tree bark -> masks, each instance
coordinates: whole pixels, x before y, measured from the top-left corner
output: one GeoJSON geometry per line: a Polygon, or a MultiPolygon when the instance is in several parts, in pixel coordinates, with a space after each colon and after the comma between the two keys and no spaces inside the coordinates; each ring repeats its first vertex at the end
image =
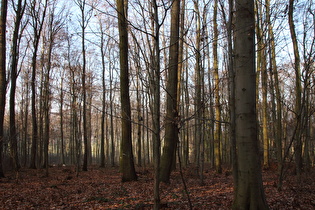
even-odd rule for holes
{"type": "Polygon", "coordinates": [[[14,26],[14,30],[12,40],[12,49],[11,54],[12,58],[11,63],[11,83],[9,108],[10,110],[10,127],[9,131],[10,135],[11,153],[11,155],[13,162],[13,166],[17,172],[19,170],[20,166],[18,155],[17,146],[17,136],[16,125],[15,116],[16,118],[15,109],[15,101],[16,85],[18,74],[19,51],[19,46],[18,44],[19,40],[19,36],[22,18],[25,10],[25,5],[27,4],[22,5],[22,0],[19,0],[17,4],[15,21],[14,26]]]}
{"type": "Polygon", "coordinates": [[[7,10],[7,0],[2,0],[1,2],[1,6],[0,27],[0,178],[4,177],[4,174],[2,162],[3,145],[4,137],[4,121],[5,105],[6,99],[5,101],[6,93],[6,42],[6,30],[7,10]]]}
{"type": "Polygon", "coordinates": [[[221,158],[221,118],[220,97],[220,84],[218,68],[218,29],[217,18],[218,4],[218,0],[215,0],[213,22],[214,22],[213,31],[213,36],[214,34],[213,41],[213,58],[214,78],[215,106],[215,117],[214,144],[214,158],[215,168],[217,173],[222,173],[221,158]]]}
{"type": "Polygon", "coordinates": [[[36,98],[36,80],[37,72],[36,74],[37,64],[37,55],[40,37],[43,27],[44,21],[46,14],[47,4],[47,0],[45,0],[45,4],[43,5],[40,1],[40,7],[39,5],[36,9],[37,2],[33,0],[31,3],[32,23],[34,34],[33,46],[32,65],[31,91],[32,93],[31,99],[32,121],[32,138],[31,157],[30,168],[35,169],[36,169],[37,143],[38,145],[38,126],[37,119],[36,98]],[[39,15],[39,10],[44,9],[40,17],[39,15]],[[41,8],[42,5],[44,8],[41,8]]]}
{"type": "Polygon", "coordinates": [[[124,0],[117,0],[118,25],[119,29],[119,38],[120,60],[120,88],[121,110],[121,136],[120,161],[120,167],[122,174],[122,181],[132,181],[137,180],[137,176],[135,170],[134,163],[134,159],[132,149],[132,137],[131,116],[131,112],[129,90],[129,77],[128,54],[128,27],[125,13],[127,9],[125,3],[127,2],[124,0]]]}
{"type": "Polygon", "coordinates": [[[169,181],[173,163],[176,159],[174,159],[178,141],[178,121],[179,123],[178,114],[177,88],[178,84],[178,64],[179,42],[179,26],[180,4],[180,0],[174,0],[172,4],[171,13],[171,27],[170,42],[169,55],[168,78],[166,90],[167,91],[166,102],[166,107],[165,130],[165,137],[164,142],[163,153],[161,157],[161,172],[160,177],[161,181],[168,183],[169,181]]]}
{"type": "Polygon", "coordinates": [[[294,145],[296,169],[296,172],[299,180],[301,174],[303,161],[302,160],[302,142],[301,138],[302,132],[302,114],[301,95],[302,92],[301,81],[300,56],[299,53],[298,43],[296,35],[295,26],[293,18],[294,6],[294,0],[290,0],[289,2],[288,21],[289,21],[290,33],[292,41],[294,54],[294,60],[295,82],[295,105],[296,125],[297,127],[294,138],[295,142],[294,145]]]}
{"type": "Polygon", "coordinates": [[[235,31],[234,35],[235,53],[235,95],[236,119],[235,123],[238,169],[238,180],[236,190],[236,195],[233,206],[233,209],[268,209],[263,189],[259,155],[259,143],[257,133],[256,108],[256,88],[255,59],[255,25],[254,0],[238,0],[235,5],[236,9],[235,16],[235,31]]]}

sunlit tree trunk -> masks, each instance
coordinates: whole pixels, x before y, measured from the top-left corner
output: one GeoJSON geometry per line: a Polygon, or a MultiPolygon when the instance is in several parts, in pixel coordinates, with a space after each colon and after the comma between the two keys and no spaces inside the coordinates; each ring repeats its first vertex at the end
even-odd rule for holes
{"type": "Polygon", "coordinates": [[[6,83],[6,30],[7,10],[7,0],[2,0],[1,3],[0,25],[0,178],[4,177],[3,165],[2,160],[3,147],[4,133],[4,115],[5,111],[6,83]]]}
{"type": "Polygon", "coordinates": [[[268,209],[267,203],[265,197],[262,182],[262,177],[260,165],[259,150],[259,142],[257,134],[256,107],[256,88],[255,55],[255,23],[254,0],[237,0],[235,6],[235,31],[234,35],[235,57],[235,112],[236,119],[235,121],[236,137],[237,157],[238,169],[237,167],[238,177],[235,197],[233,205],[233,209],[250,209],[254,210],[261,209],[268,209]]]}
{"type": "Polygon", "coordinates": [[[218,68],[218,26],[217,22],[218,0],[215,0],[214,5],[214,13],[213,20],[214,24],[213,29],[213,61],[214,77],[215,105],[215,120],[214,141],[214,158],[215,168],[217,173],[222,173],[221,158],[221,118],[220,97],[220,84],[218,68]]]}
{"type": "Polygon", "coordinates": [[[122,173],[122,181],[132,181],[137,179],[134,164],[134,159],[132,149],[132,137],[131,116],[131,112],[129,90],[129,81],[128,50],[128,26],[126,17],[127,15],[126,0],[117,0],[118,27],[119,27],[119,38],[120,60],[120,83],[121,115],[121,134],[122,141],[121,139],[120,160],[120,169],[122,173]]]}

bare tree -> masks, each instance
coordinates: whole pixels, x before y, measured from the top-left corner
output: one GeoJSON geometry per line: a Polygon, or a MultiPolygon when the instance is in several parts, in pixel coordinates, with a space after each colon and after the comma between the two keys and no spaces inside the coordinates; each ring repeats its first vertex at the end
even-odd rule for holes
{"type": "Polygon", "coordinates": [[[178,99],[177,95],[178,91],[177,89],[178,85],[178,65],[179,43],[179,31],[180,21],[179,23],[180,15],[180,0],[175,0],[172,2],[171,15],[171,31],[170,38],[169,59],[167,85],[166,89],[167,93],[166,106],[165,131],[165,137],[164,142],[163,153],[161,157],[161,172],[160,177],[161,181],[165,182],[169,182],[172,166],[176,160],[175,158],[175,154],[178,142],[178,125],[179,121],[178,116],[178,99]]]}
{"type": "Polygon", "coordinates": [[[15,15],[14,30],[12,40],[12,47],[11,54],[12,58],[11,63],[10,69],[11,68],[10,86],[11,84],[10,93],[10,107],[9,105],[10,113],[10,127],[9,131],[10,135],[11,151],[11,156],[13,160],[13,165],[16,171],[18,171],[20,167],[19,158],[17,148],[17,133],[16,124],[15,103],[16,83],[19,72],[18,71],[18,66],[20,54],[19,53],[19,43],[21,38],[20,34],[22,33],[23,29],[24,28],[21,29],[22,24],[22,20],[24,13],[26,5],[26,1],[23,2],[23,0],[19,0],[17,3],[15,11],[15,15]]]}
{"type": "Polygon", "coordinates": [[[7,0],[2,0],[1,3],[0,25],[0,178],[4,177],[4,173],[2,163],[3,139],[4,141],[4,118],[6,90],[6,29],[7,9],[7,0]]]}
{"type": "Polygon", "coordinates": [[[37,71],[36,73],[37,65],[37,55],[42,29],[43,29],[44,21],[48,4],[48,0],[42,1],[37,1],[33,0],[30,4],[29,11],[30,9],[29,14],[31,17],[31,26],[33,30],[33,40],[32,45],[33,43],[32,66],[32,72],[31,87],[32,95],[31,99],[32,119],[32,140],[31,157],[30,168],[31,168],[35,169],[36,167],[37,145],[38,137],[38,125],[37,121],[36,100],[36,83],[37,71]]]}
{"type": "Polygon", "coordinates": [[[254,0],[237,0],[235,7],[235,31],[234,35],[235,53],[235,108],[236,106],[235,114],[236,118],[235,122],[238,169],[237,167],[238,177],[234,202],[233,209],[268,209],[268,206],[265,197],[262,181],[262,177],[260,165],[259,150],[259,142],[257,136],[256,107],[256,88],[255,55],[255,23],[254,0]]]}
{"type": "Polygon", "coordinates": [[[120,89],[121,111],[121,131],[122,135],[120,155],[120,168],[122,172],[122,181],[132,181],[138,179],[135,171],[133,154],[132,149],[132,137],[131,116],[131,112],[129,90],[129,79],[128,48],[128,26],[126,17],[127,7],[127,0],[117,0],[117,10],[118,18],[119,38],[120,60],[120,89]]]}

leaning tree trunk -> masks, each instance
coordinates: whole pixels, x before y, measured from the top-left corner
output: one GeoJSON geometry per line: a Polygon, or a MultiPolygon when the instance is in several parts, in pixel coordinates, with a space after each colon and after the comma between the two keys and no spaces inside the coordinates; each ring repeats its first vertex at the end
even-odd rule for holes
{"type": "Polygon", "coordinates": [[[290,33],[292,41],[294,53],[294,58],[295,82],[295,94],[296,100],[295,104],[296,122],[296,130],[294,138],[295,142],[294,147],[295,154],[296,172],[299,180],[301,175],[302,167],[302,143],[301,139],[302,133],[302,114],[301,95],[302,91],[301,82],[300,58],[297,39],[293,17],[294,4],[294,0],[290,0],[289,2],[288,21],[289,21],[290,33]]]}

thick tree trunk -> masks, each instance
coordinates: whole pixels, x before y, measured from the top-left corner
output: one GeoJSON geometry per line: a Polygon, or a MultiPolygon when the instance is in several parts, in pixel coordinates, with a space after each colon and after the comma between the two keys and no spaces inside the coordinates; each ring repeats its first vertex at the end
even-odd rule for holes
{"type": "Polygon", "coordinates": [[[125,15],[126,9],[125,0],[117,0],[118,25],[119,27],[119,38],[120,60],[120,88],[121,110],[121,136],[120,161],[120,167],[122,174],[122,181],[132,181],[137,179],[134,164],[134,160],[132,148],[132,137],[131,116],[131,112],[129,90],[129,81],[128,50],[128,36],[126,14],[125,15]]]}
{"type": "Polygon", "coordinates": [[[180,4],[180,0],[174,0],[172,5],[171,14],[171,27],[170,44],[169,55],[168,78],[166,90],[167,92],[166,103],[166,107],[165,130],[165,137],[164,142],[163,153],[161,157],[161,172],[160,177],[162,182],[169,182],[171,172],[173,163],[177,159],[174,159],[177,145],[178,141],[178,105],[177,97],[178,75],[178,64],[179,42],[179,24],[180,4]]]}
{"type": "Polygon", "coordinates": [[[235,35],[234,39],[235,49],[235,93],[236,121],[235,121],[238,168],[238,180],[236,190],[236,195],[233,206],[234,209],[250,209],[254,210],[261,209],[268,209],[263,189],[259,155],[259,143],[257,133],[256,108],[256,96],[255,83],[256,79],[255,68],[255,25],[254,0],[239,0],[236,2],[235,25],[235,35]]]}

